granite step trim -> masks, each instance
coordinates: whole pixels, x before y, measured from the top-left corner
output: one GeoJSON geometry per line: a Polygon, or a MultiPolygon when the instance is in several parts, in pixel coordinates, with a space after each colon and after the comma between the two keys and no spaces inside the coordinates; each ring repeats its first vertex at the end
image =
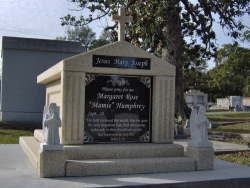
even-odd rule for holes
{"type": "Polygon", "coordinates": [[[27,156],[31,162],[33,166],[37,171],[38,167],[38,151],[40,147],[40,143],[33,137],[26,136],[26,137],[23,136],[19,138],[19,143],[22,148],[24,152],[27,156]]]}
{"type": "Polygon", "coordinates": [[[36,129],[34,132],[34,138],[37,139],[41,144],[43,141],[43,130],[41,129],[36,129]]]}
{"type": "Polygon", "coordinates": [[[189,158],[183,157],[166,157],[162,158],[146,158],[124,159],[114,159],[92,160],[66,160],[66,176],[89,176],[110,175],[134,174],[157,173],[180,172],[191,171],[195,171],[195,161],[189,158]]]}
{"type": "Polygon", "coordinates": [[[64,145],[64,149],[67,160],[77,160],[100,159],[115,159],[136,158],[146,158],[169,157],[184,157],[184,146],[177,144],[166,144],[144,143],[131,143],[129,144],[96,144],[74,145],[64,145]]]}

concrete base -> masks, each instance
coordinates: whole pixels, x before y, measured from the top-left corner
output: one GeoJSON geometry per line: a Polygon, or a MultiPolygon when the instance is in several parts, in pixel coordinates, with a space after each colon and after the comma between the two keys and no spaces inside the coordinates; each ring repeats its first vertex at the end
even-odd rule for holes
{"type": "MultiPolygon", "coordinates": [[[[145,174],[122,175],[104,176],[69,177],[49,178],[40,178],[37,174],[26,155],[18,144],[2,144],[0,147],[0,177],[1,187],[14,188],[25,188],[30,187],[41,188],[50,187],[61,188],[72,187],[77,188],[116,187],[129,188],[133,187],[138,188],[147,188],[151,187],[158,188],[200,188],[248,188],[250,184],[250,168],[247,166],[226,162],[221,160],[215,159],[214,164],[214,170],[204,171],[180,172],[165,173],[145,174]]],[[[220,142],[215,142],[214,145],[224,149],[223,145],[226,144],[226,148],[231,144],[220,142]],[[223,144],[221,145],[215,144],[216,143],[223,144]]],[[[234,148],[234,143],[233,145],[228,148],[234,148]]]]}
{"type": "Polygon", "coordinates": [[[43,130],[41,129],[36,129],[34,132],[34,138],[40,142],[41,144],[43,141],[43,130]]]}
{"type": "Polygon", "coordinates": [[[175,172],[194,171],[195,167],[195,163],[194,160],[183,157],[166,157],[162,158],[145,158],[123,159],[89,160],[76,161],[74,160],[68,160],[66,166],[66,176],[87,176],[106,175],[110,175],[135,174],[158,173],[175,172]]]}
{"type": "Polygon", "coordinates": [[[205,147],[213,147],[213,143],[211,141],[205,142],[194,142],[193,140],[189,140],[191,141],[188,141],[188,145],[194,147],[202,148],[205,147]]]}
{"type": "Polygon", "coordinates": [[[212,170],[214,167],[214,150],[212,147],[202,148],[201,148],[189,146],[188,145],[186,155],[187,157],[195,160],[195,170],[212,170]]]}
{"type": "Polygon", "coordinates": [[[29,136],[25,137],[20,137],[19,139],[19,143],[23,150],[25,154],[26,154],[34,168],[36,169],[34,170],[37,170],[37,166],[38,152],[40,145],[40,143],[36,141],[33,137],[28,137],[29,136]]]}
{"type": "Polygon", "coordinates": [[[182,145],[174,144],[165,144],[143,143],[133,143],[131,144],[100,144],[92,145],[94,144],[76,145],[64,145],[64,149],[66,156],[67,160],[87,160],[110,159],[125,159],[132,158],[130,159],[139,158],[148,158],[171,157],[184,157],[184,148],[182,145]]]}
{"type": "Polygon", "coordinates": [[[66,160],[65,155],[63,150],[60,151],[44,150],[39,149],[38,154],[38,173],[40,176],[41,177],[61,177],[65,176],[65,168],[66,160]]]}
{"type": "Polygon", "coordinates": [[[43,150],[59,150],[63,151],[63,145],[59,144],[61,145],[48,145],[45,143],[40,143],[40,149],[43,150]]]}
{"type": "Polygon", "coordinates": [[[64,145],[64,151],[49,151],[40,149],[40,143],[38,140],[42,140],[42,131],[40,130],[35,131],[35,137],[20,137],[20,144],[26,153],[40,176],[41,177],[79,176],[107,175],[122,174],[156,173],[194,171],[195,167],[195,161],[184,156],[184,146],[177,144],[165,144],[143,143],[121,144],[102,144],[68,145],[64,145]]]}
{"type": "Polygon", "coordinates": [[[35,169],[40,176],[41,177],[56,177],[65,176],[65,169],[66,159],[65,155],[64,150],[55,150],[57,151],[44,150],[40,149],[40,143],[33,137],[20,137],[19,139],[19,143],[35,169]]]}

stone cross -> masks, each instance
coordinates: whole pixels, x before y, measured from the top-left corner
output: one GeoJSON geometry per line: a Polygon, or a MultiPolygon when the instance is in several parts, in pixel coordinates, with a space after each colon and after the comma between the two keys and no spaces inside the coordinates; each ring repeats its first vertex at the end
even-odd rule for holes
{"type": "Polygon", "coordinates": [[[112,15],[111,20],[113,21],[117,21],[118,23],[118,41],[125,41],[125,23],[127,22],[131,22],[133,21],[133,17],[131,16],[126,16],[125,13],[125,8],[119,8],[118,15],[112,15]]]}

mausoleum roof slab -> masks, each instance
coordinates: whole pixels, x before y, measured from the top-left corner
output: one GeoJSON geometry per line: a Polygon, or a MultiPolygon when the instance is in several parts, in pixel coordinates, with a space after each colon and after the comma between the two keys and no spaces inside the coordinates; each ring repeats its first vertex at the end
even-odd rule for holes
{"type": "Polygon", "coordinates": [[[60,78],[60,72],[62,71],[81,72],[103,74],[113,74],[134,75],[157,76],[162,76],[175,77],[176,72],[175,70],[175,66],[137,47],[132,44],[125,41],[118,41],[90,51],[65,59],[38,76],[38,83],[47,83],[52,81],[56,78],[60,78]],[[150,59],[151,67],[150,65],[150,70],[138,69],[116,68],[97,67],[93,67],[93,55],[108,56],[130,57],[139,58],[146,58],[150,59]]]}

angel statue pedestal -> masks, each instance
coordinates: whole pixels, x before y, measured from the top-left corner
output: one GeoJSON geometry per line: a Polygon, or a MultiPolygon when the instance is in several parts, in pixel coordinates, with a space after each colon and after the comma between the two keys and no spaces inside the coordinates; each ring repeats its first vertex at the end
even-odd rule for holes
{"type": "Polygon", "coordinates": [[[198,114],[196,109],[194,107],[192,110],[190,118],[190,131],[191,137],[192,139],[188,142],[187,153],[186,152],[187,157],[191,158],[195,160],[195,170],[212,170],[214,167],[214,152],[213,143],[209,141],[208,142],[208,138],[207,127],[208,129],[210,123],[206,116],[205,117],[206,109],[204,106],[200,106],[198,114]]]}
{"type": "Polygon", "coordinates": [[[41,178],[42,177],[54,177],[65,176],[65,169],[66,159],[62,144],[60,144],[59,129],[60,126],[61,128],[61,120],[59,116],[59,108],[55,103],[51,103],[49,106],[45,106],[44,108],[43,121],[43,143],[40,143],[40,148],[38,152],[38,172],[41,178]]]}

